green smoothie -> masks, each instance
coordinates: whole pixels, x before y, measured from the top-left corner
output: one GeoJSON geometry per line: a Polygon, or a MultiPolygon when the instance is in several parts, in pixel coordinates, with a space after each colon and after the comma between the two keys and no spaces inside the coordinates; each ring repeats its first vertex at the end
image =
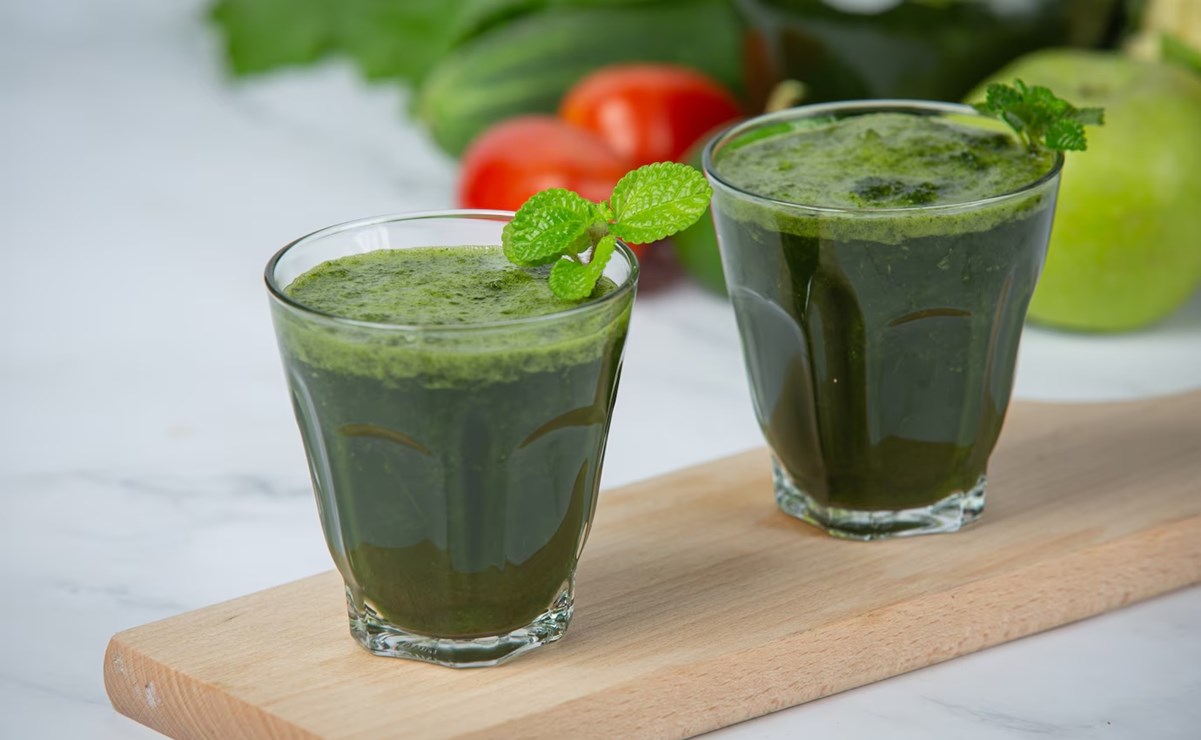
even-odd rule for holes
{"type": "Polygon", "coordinates": [[[594,509],[610,413],[633,294],[605,280],[585,304],[564,304],[550,293],[544,271],[512,267],[497,247],[387,249],[343,257],[318,265],[295,279],[283,292],[305,311],[280,303],[274,306],[277,329],[331,551],[346,582],[353,619],[382,622],[411,634],[460,639],[505,635],[570,602],[570,584],[594,509]]]}
{"type": "MultiPolygon", "coordinates": [[[[835,122],[815,121],[797,131],[767,137],[730,149],[720,162],[718,173],[732,184],[760,196],[807,206],[846,209],[892,208],[963,203],[1010,192],[1036,181],[1051,169],[1052,155],[1029,152],[1009,133],[996,126],[968,125],[938,118],[887,112],[852,117],[835,122]]],[[[956,231],[971,231],[970,225],[957,225],[956,231]]],[[[904,216],[907,226],[912,214],[904,216]]]]}
{"type": "Polygon", "coordinates": [[[1009,399],[1022,322],[1043,261],[1053,213],[1058,160],[1052,155],[1032,153],[1001,129],[970,117],[881,112],[839,118],[821,117],[771,124],[737,135],[716,151],[710,167],[720,182],[714,210],[726,277],[738,319],[758,418],[777,461],[777,496],[783,508],[845,536],[871,538],[898,531],[950,526],[933,513],[895,516],[877,513],[925,510],[952,499],[965,522],[977,513],[962,498],[982,493],[987,460],[999,434],[1009,399]]]}

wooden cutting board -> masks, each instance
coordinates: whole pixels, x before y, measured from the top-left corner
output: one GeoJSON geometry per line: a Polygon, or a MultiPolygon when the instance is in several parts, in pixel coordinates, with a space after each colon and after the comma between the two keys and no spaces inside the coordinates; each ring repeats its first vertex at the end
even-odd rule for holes
{"type": "Polygon", "coordinates": [[[1015,404],[991,468],[987,507],[981,522],[960,533],[876,543],[837,541],[775,509],[765,451],[753,451],[604,493],[579,572],[576,616],[565,639],[497,668],[460,670],[368,655],[349,636],[340,579],[327,573],[120,633],[108,646],[104,669],[107,692],[118,711],[176,738],[579,737],[685,737],[930,665],[1201,581],[1201,393],[1136,402],[1098,405],[1015,404]]]}

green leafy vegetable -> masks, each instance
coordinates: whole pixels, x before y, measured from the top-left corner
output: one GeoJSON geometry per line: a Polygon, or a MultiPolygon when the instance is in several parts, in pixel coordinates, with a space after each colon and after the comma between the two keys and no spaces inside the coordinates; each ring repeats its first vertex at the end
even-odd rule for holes
{"type": "Polygon", "coordinates": [[[549,276],[550,290],[562,300],[579,301],[591,295],[616,247],[617,237],[637,242],[654,241],[686,229],[698,220],[706,211],[712,191],[701,173],[688,165],[673,163],[656,163],[628,172],[616,185],[610,202],[593,203],[566,189],[543,190],[526,201],[503,230],[502,243],[505,255],[512,262],[524,268],[554,263],[549,276]],[[587,263],[579,256],[590,247],[591,255],[587,263]]]}
{"type": "Polygon", "coordinates": [[[416,84],[450,50],[454,34],[453,26],[467,0],[218,0],[211,6],[210,17],[223,33],[228,65],[235,74],[260,73],[283,66],[312,63],[330,54],[341,53],[353,58],[367,78],[395,78],[416,84]]]}
{"type": "Polygon", "coordinates": [[[1004,121],[1019,135],[1031,150],[1047,149],[1060,151],[1069,150],[1086,150],[1087,143],[1084,125],[1103,125],[1103,108],[1077,108],[1057,96],[1048,88],[1041,86],[1028,87],[1022,80],[1016,80],[1013,86],[996,83],[987,86],[985,102],[972,105],[978,112],[1004,121]]]}
{"type": "Polygon", "coordinates": [[[219,0],[210,8],[210,18],[224,34],[227,62],[234,74],[249,74],[269,70],[279,66],[310,63],[320,58],[338,45],[330,12],[332,5],[326,0],[219,0]]]}
{"type": "Polygon", "coordinates": [[[456,42],[464,41],[492,30],[514,20],[531,14],[559,8],[596,7],[611,9],[615,6],[634,5],[646,5],[665,2],[663,0],[465,0],[463,11],[458,18],[454,29],[456,42]]]}
{"type": "Polygon", "coordinates": [[[397,81],[414,87],[409,108],[446,152],[458,156],[475,137],[497,121],[526,113],[555,112],[565,91],[593,70],[613,63],[662,62],[694,67],[732,90],[739,90],[742,80],[741,56],[743,33],[739,16],[729,0],[211,0],[209,15],[224,44],[226,65],[234,75],[260,74],[286,66],[309,64],[331,57],[349,58],[367,79],[397,81]]]}

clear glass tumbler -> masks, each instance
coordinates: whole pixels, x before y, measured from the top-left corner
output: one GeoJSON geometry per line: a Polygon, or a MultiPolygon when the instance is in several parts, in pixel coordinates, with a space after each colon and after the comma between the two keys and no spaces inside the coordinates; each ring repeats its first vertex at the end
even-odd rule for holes
{"type": "MultiPolygon", "coordinates": [[[[860,115],[883,112],[942,117],[995,130],[998,124],[961,105],[900,101],[871,101],[808,106],[752,119],[715,138],[705,151],[705,168],[715,190],[712,210],[726,279],[737,318],[757,417],[774,456],[775,493],[780,508],[841,538],[869,539],[958,530],[983,510],[986,468],[1008,407],[1023,320],[1046,254],[1063,157],[1058,155],[1043,176],[1015,191],[965,203],[889,208],[832,208],[780,201],[734,185],[722,176],[723,153],[755,140],[860,115]]],[[[784,163],[802,169],[806,162],[784,163]]]]}
{"type": "Polygon", "coordinates": [[[489,666],[563,636],[572,614],[574,573],[592,518],[638,270],[633,254],[621,244],[604,272],[618,287],[599,298],[557,313],[470,325],[396,325],[352,320],[311,310],[290,299],[284,290],[297,276],[330,259],[371,250],[497,244],[510,213],[463,211],[381,217],[334,226],[296,240],[276,254],[265,269],[273,318],[328,546],[345,583],[351,633],[369,652],[454,666],[489,666]]]}

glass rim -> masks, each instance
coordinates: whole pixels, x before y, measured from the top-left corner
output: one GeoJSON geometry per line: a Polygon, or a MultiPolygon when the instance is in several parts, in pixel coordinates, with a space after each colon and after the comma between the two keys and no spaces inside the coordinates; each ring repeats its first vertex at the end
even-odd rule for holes
{"type": "Polygon", "coordinates": [[[385,214],[342,222],[313,231],[290,242],[275,252],[266,265],[264,279],[271,297],[288,308],[310,316],[344,325],[377,330],[420,332],[463,332],[510,328],[548,323],[594,311],[613,303],[635,289],[641,268],[633,251],[620,239],[616,239],[616,252],[622,255],[630,269],[629,275],[612,292],[593,300],[589,300],[563,310],[544,314],[482,322],[448,324],[375,322],[346,317],[309,307],[286,295],[275,279],[275,272],[279,263],[292,249],[331,235],[372,226],[402,222],[443,219],[510,220],[516,213],[512,211],[481,209],[446,209],[440,210],[385,214]]]}
{"type": "Polygon", "coordinates": [[[1055,158],[1049,170],[1036,179],[1016,189],[978,199],[953,203],[875,208],[869,207],[858,208],[814,205],[785,200],[753,192],[730,182],[719,174],[714,166],[714,157],[718,149],[738,136],[764,125],[838,112],[929,112],[969,116],[990,121],[996,120],[982,114],[969,105],[936,101],[899,99],[841,101],[806,105],[759,115],[733,125],[711,138],[704,148],[702,156],[702,168],[710,180],[724,190],[762,203],[794,210],[810,211],[816,214],[841,215],[891,215],[946,212],[972,209],[1003,202],[1029,193],[1058,178],[1065,161],[1063,152],[1055,152],[1055,158]]]}

